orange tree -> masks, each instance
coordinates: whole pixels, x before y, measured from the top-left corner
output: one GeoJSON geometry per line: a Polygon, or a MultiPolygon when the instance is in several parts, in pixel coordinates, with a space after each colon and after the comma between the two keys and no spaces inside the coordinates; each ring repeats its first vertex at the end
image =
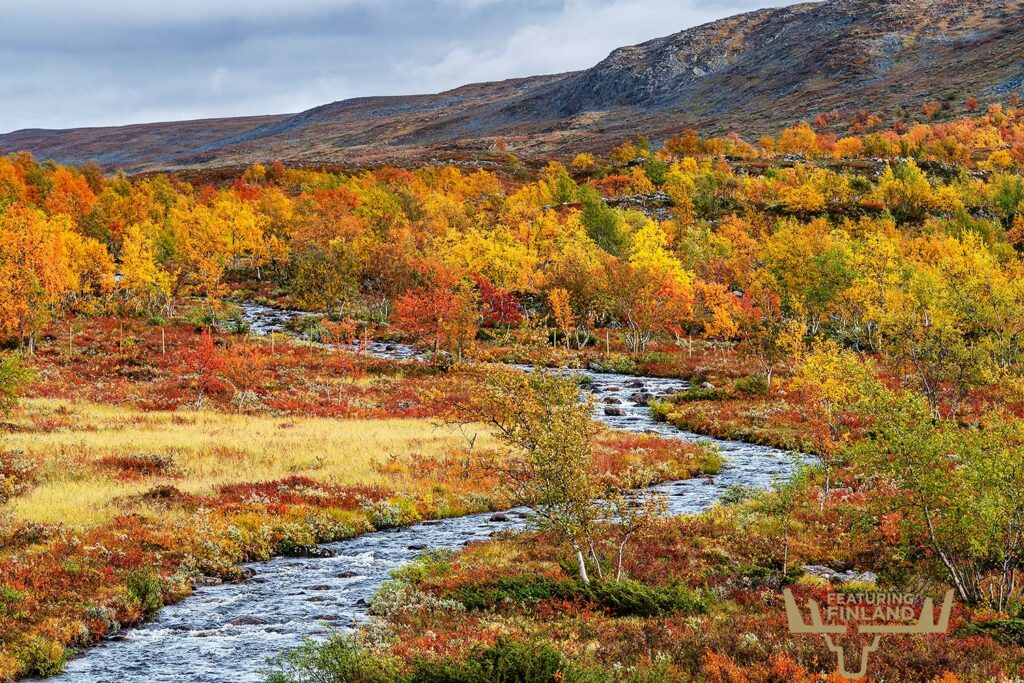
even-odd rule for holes
{"type": "Polygon", "coordinates": [[[423,274],[424,283],[405,292],[395,303],[392,321],[399,329],[429,344],[435,353],[445,350],[460,358],[467,347],[475,337],[479,323],[475,293],[446,268],[435,266],[423,274]]]}

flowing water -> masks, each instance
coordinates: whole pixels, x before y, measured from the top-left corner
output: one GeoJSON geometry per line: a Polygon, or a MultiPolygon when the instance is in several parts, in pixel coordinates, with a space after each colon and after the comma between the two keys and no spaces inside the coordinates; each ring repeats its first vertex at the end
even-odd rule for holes
{"type": "MultiPolygon", "coordinates": [[[[299,644],[304,637],[325,637],[332,631],[346,631],[366,619],[367,603],[392,570],[415,558],[426,549],[456,549],[472,541],[487,539],[498,531],[523,529],[526,525],[522,509],[503,515],[482,514],[422,523],[407,528],[376,532],[324,546],[336,554],[329,558],[281,558],[249,565],[255,576],[242,583],[198,588],[190,598],[164,608],[154,620],[105,640],[69,664],[65,673],[53,680],[68,683],[254,683],[262,680],[267,659],[299,644]]],[[[666,497],[670,514],[694,513],[712,507],[730,485],[737,484],[766,488],[793,472],[794,458],[784,450],[702,437],[654,421],[646,404],[650,396],[669,395],[687,386],[683,381],[584,371],[597,401],[595,417],[612,428],[637,432],[653,432],[690,441],[703,440],[717,444],[728,461],[718,476],[663,484],[654,488],[666,497]]],[[[262,334],[278,330],[296,313],[248,304],[243,307],[252,332],[262,334]]],[[[420,356],[405,345],[373,343],[367,350],[371,354],[414,361],[420,356]]]]}

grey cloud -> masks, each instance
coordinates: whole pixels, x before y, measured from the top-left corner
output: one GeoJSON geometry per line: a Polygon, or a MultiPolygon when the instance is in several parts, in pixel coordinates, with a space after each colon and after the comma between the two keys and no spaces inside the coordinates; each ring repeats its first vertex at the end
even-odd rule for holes
{"type": "Polygon", "coordinates": [[[348,97],[433,92],[471,82],[587,68],[620,46],[668,34],[712,19],[787,1],[743,0],[434,0],[165,0],[156,3],[132,0],[7,0],[0,28],[0,130],[108,125],[147,121],[292,112],[348,97]]]}

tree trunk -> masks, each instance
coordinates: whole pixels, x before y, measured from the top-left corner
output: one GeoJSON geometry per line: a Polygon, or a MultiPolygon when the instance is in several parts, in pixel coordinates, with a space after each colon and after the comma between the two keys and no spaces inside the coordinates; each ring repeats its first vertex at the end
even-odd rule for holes
{"type": "Polygon", "coordinates": [[[603,571],[601,567],[600,561],[597,555],[592,543],[589,546],[589,552],[592,559],[594,561],[597,574],[599,580],[603,580],[603,571]]]}
{"type": "Polygon", "coordinates": [[[577,547],[576,552],[579,570],[579,575],[582,582],[589,585],[590,581],[587,571],[584,555],[581,549],[577,547]]]}
{"type": "Polygon", "coordinates": [[[620,581],[622,576],[622,570],[624,549],[631,535],[630,533],[626,533],[618,545],[617,558],[616,581],[620,581]]]}
{"type": "Polygon", "coordinates": [[[784,525],[783,536],[783,579],[788,572],[789,539],[788,528],[788,523],[784,525]]]}

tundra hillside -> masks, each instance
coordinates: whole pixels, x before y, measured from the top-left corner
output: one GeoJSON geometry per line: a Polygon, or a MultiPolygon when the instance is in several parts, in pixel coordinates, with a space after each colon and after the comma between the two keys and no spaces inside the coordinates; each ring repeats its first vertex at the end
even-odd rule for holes
{"type": "MultiPolygon", "coordinates": [[[[924,105],[930,119],[946,122],[957,117],[960,103],[973,96],[985,107],[1024,87],[1024,3],[1020,0],[831,0],[796,4],[740,14],[636,45],[616,49],[599,63],[583,71],[467,85],[439,94],[360,98],[325,104],[301,113],[53,131],[33,129],[0,135],[0,151],[30,150],[39,157],[77,165],[96,159],[109,170],[150,171],[203,168],[238,168],[275,159],[302,166],[353,162],[402,165],[439,159],[493,165],[507,149],[531,158],[609,150],[627,136],[644,135],[660,141],[687,127],[722,135],[733,129],[752,136],[773,133],[797,120],[824,116],[829,134],[856,134],[871,119],[913,123],[924,105]]],[[[660,17],[649,17],[660,28],[660,17]]]]}

